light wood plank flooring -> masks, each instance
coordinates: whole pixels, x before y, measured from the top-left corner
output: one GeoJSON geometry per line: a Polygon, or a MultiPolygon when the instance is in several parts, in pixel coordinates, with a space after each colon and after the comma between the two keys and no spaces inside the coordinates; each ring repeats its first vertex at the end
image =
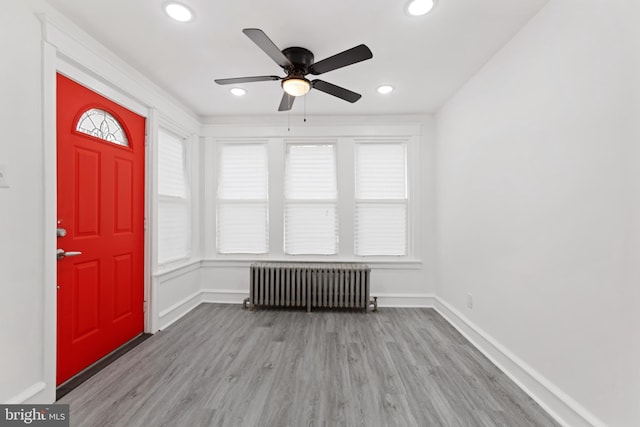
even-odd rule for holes
{"type": "Polygon", "coordinates": [[[371,426],[554,426],[558,424],[432,309],[399,309],[381,308],[378,313],[275,311],[262,310],[246,311],[235,305],[203,304],[165,331],[158,333],[119,359],[58,402],[71,404],[71,426],[371,426]]]}

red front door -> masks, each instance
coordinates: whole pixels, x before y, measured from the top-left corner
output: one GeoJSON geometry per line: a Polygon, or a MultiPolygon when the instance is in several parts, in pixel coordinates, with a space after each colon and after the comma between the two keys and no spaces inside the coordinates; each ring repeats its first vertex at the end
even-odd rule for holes
{"type": "Polygon", "coordinates": [[[57,306],[57,385],[62,383],[120,346],[143,332],[144,264],[144,153],[145,119],[61,75],[57,75],[57,213],[58,217],[57,306]]]}

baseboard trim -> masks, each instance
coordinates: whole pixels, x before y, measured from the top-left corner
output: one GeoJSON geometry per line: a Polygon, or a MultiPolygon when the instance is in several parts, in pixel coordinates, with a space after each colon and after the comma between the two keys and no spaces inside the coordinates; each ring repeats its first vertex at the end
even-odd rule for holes
{"type": "Polygon", "coordinates": [[[42,381],[39,381],[12,398],[9,399],[4,403],[9,404],[21,404],[25,403],[46,389],[46,383],[42,381]]]}
{"type": "Polygon", "coordinates": [[[202,302],[207,303],[239,304],[242,304],[243,300],[249,297],[249,292],[233,290],[202,289],[202,302]]]}
{"type": "Polygon", "coordinates": [[[430,308],[434,307],[435,301],[435,295],[429,294],[400,294],[380,293],[372,292],[370,297],[378,297],[378,307],[401,308],[430,308]]]}
{"type": "Polygon", "coordinates": [[[545,410],[558,422],[564,426],[606,427],[606,424],[561,390],[550,381],[512,353],[500,343],[439,297],[434,297],[434,308],[455,328],[481,352],[545,410]]]}
{"type": "Polygon", "coordinates": [[[159,330],[165,329],[186,315],[198,306],[202,301],[202,291],[197,291],[164,310],[159,313],[159,330]]]}

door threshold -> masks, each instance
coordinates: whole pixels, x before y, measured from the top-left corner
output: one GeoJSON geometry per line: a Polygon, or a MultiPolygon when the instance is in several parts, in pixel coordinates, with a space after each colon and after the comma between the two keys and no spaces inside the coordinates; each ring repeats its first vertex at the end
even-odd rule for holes
{"type": "Polygon", "coordinates": [[[119,358],[146,340],[153,335],[148,333],[143,333],[129,341],[96,362],[57,387],[56,392],[56,402],[102,370],[119,358]]]}

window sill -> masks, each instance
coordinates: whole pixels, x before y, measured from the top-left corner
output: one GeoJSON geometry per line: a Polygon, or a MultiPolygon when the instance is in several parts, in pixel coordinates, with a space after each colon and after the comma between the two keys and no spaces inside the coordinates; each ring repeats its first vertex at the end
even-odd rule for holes
{"type": "Polygon", "coordinates": [[[421,269],[423,264],[421,260],[414,260],[404,259],[400,260],[378,259],[367,259],[357,258],[345,259],[321,258],[317,257],[311,258],[306,257],[286,258],[269,258],[257,256],[253,258],[239,258],[235,257],[213,258],[204,259],[200,262],[203,267],[218,268],[247,268],[252,264],[256,262],[288,262],[293,263],[297,262],[322,263],[361,263],[366,264],[373,269],[417,270],[421,269]]]}

